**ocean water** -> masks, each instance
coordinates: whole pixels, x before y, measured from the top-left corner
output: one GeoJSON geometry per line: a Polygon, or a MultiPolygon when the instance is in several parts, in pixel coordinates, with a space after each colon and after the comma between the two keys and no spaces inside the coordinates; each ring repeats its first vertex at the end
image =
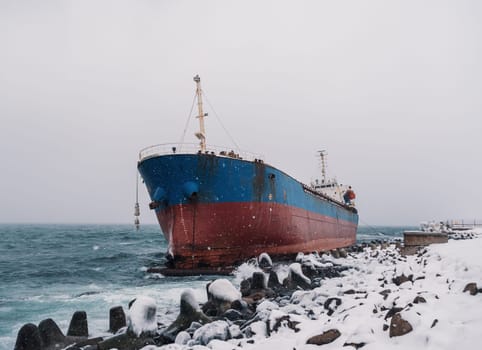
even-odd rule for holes
{"type": "MultiPolygon", "coordinates": [[[[157,225],[142,225],[138,232],[132,225],[34,225],[0,224],[0,350],[12,350],[20,327],[26,323],[38,323],[45,318],[53,318],[66,334],[72,314],[78,310],[85,310],[88,316],[89,332],[94,335],[106,334],[108,327],[108,315],[111,307],[121,305],[125,308],[129,301],[139,295],[149,295],[157,300],[162,322],[169,323],[177,316],[180,293],[186,288],[192,288],[199,302],[205,301],[205,286],[214,276],[170,277],[147,273],[147,267],[163,265],[167,245],[157,225]]],[[[373,239],[388,239],[401,236],[402,232],[413,227],[377,227],[359,226],[357,241],[369,241],[373,239]]]]}

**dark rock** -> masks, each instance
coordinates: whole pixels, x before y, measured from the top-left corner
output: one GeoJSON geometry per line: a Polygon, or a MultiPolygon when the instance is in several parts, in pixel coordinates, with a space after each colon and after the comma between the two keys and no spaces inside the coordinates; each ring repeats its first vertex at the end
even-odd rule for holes
{"type": "Polygon", "coordinates": [[[434,321],[432,323],[431,328],[432,328],[438,323],[438,319],[434,319],[434,321]]]}
{"type": "Polygon", "coordinates": [[[15,345],[14,350],[41,350],[41,341],[39,329],[36,325],[29,323],[22,326],[18,333],[15,345]]]}
{"type": "Polygon", "coordinates": [[[389,325],[385,324],[383,326],[383,331],[385,331],[389,329],[389,325]]]}
{"type": "Polygon", "coordinates": [[[384,300],[386,300],[388,296],[391,292],[391,290],[390,289],[386,289],[378,293],[384,297],[384,300]]]}
{"type": "Polygon", "coordinates": [[[122,306],[118,306],[110,309],[109,314],[109,331],[113,333],[115,333],[120,329],[126,326],[126,317],[123,309],[122,306]]]}
{"type": "Polygon", "coordinates": [[[391,320],[389,333],[389,337],[395,337],[404,335],[412,331],[413,329],[411,325],[408,321],[404,320],[399,313],[398,313],[393,316],[391,320]]]}
{"type": "Polygon", "coordinates": [[[207,302],[203,304],[202,309],[202,311],[206,316],[213,317],[217,316],[218,312],[218,310],[214,302],[215,301],[209,300],[207,302]]]}
{"type": "Polygon", "coordinates": [[[344,348],[346,346],[351,346],[355,348],[356,349],[362,348],[362,347],[366,345],[366,343],[362,342],[360,343],[347,343],[343,344],[344,348]]]}
{"type": "Polygon", "coordinates": [[[88,337],[88,328],[87,315],[85,311],[76,311],[73,315],[71,320],[70,323],[67,334],[69,336],[88,337]]]}
{"type": "Polygon", "coordinates": [[[338,250],[337,249],[333,249],[330,251],[330,255],[331,254],[333,258],[340,258],[340,255],[338,250]]]}
{"type": "Polygon", "coordinates": [[[387,313],[384,318],[386,320],[391,317],[392,317],[396,314],[403,310],[403,308],[399,307],[392,307],[387,313]]]}
{"type": "Polygon", "coordinates": [[[392,279],[392,282],[398,286],[408,281],[412,281],[413,277],[413,275],[409,275],[408,277],[403,274],[401,275],[396,277],[392,279]]]}
{"type": "MultiPolygon", "coordinates": [[[[41,340],[44,347],[58,347],[57,344],[61,345],[65,345],[65,340],[66,340],[65,336],[60,329],[56,323],[51,319],[47,319],[40,322],[38,327],[40,335],[41,340]]],[[[61,346],[64,347],[66,346],[61,346]]]]}
{"type": "Polygon", "coordinates": [[[265,289],[267,288],[266,281],[264,273],[260,272],[254,272],[252,276],[251,289],[252,290],[261,289],[265,289]]]}
{"type": "Polygon", "coordinates": [[[340,248],[339,250],[338,248],[339,256],[342,258],[347,258],[348,254],[346,250],[342,248],[340,248]]]}
{"type": "Polygon", "coordinates": [[[262,253],[258,258],[258,266],[262,269],[264,270],[268,270],[272,268],[272,261],[268,254],[266,253],[262,253]]]}
{"type": "Polygon", "coordinates": [[[417,304],[420,303],[426,303],[426,299],[420,296],[416,296],[413,301],[413,303],[417,304]]]}
{"type": "Polygon", "coordinates": [[[349,289],[349,290],[342,292],[345,294],[354,294],[357,292],[353,289],[349,289]]]}
{"type": "Polygon", "coordinates": [[[301,330],[296,327],[300,322],[291,320],[289,315],[284,315],[283,317],[277,318],[272,326],[270,325],[268,326],[268,330],[276,333],[281,326],[285,326],[295,331],[295,332],[299,332],[301,330]]]}
{"type": "Polygon", "coordinates": [[[332,298],[328,298],[324,303],[324,307],[327,311],[328,309],[328,316],[331,316],[340,305],[341,305],[342,301],[340,298],[334,297],[330,297],[332,298]]]}
{"type": "Polygon", "coordinates": [[[300,263],[294,263],[290,265],[290,270],[287,278],[283,281],[283,285],[287,288],[291,290],[297,289],[299,287],[302,289],[307,290],[312,289],[310,279],[303,275],[300,263]]]}
{"type": "Polygon", "coordinates": [[[467,290],[470,294],[471,295],[476,295],[478,293],[478,289],[476,283],[475,283],[471,282],[473,283],[468,283],[465,287],[463,291],[463,292],[467,292],[467,290]]]}
{"type": "Polygon", "coordinates": [[[221,316],[231,321],[233,321],[238,320],[243,318],[243,314],[240,311],[232,309],[229,309],[221,316]]]}
{"type": "Polygon", "coordinates": [[[306,343],[306,344],[321,345],[328,344],[332,342],[338,338],[342,334],[336,329],[331,329],[319,335],[314,336],[308,339],[306,343]]]}
{"type": "Polygon", "coordinates": [[[319,272],[314,266],[310,266],[302,265],[302,271],[305,276],[311,279],[318,277],[319,273],[319,272]]]}
{"type": "Polygon", "coordinates": [[[233,301],[231,304],[231,308],[242,312],[246,310],[248,308],[248,304],[243,300],[241,299],[240,299],[233,301]]]}
{"type": "Polygon", "coordinates": [[[275,290],[280,287],[282,286],[279,280],[277,273],[273,271],[270,271],[268,281],[268,287],[273,289],[275,290]]]}
{"type": "Polygon", "coordinates": [[[247,279],[242,281],[241,280],[240,289],[241,294],[244,298],[244,296],[248,296],[250,293],[251,287],[251,283],[250,279],[247,279]]]}

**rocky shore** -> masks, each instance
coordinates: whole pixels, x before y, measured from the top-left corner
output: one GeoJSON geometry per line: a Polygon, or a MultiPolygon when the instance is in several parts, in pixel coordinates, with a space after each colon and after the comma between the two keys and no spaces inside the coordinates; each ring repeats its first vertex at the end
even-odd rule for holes
{"type": "Polygon", "coordinates": [[[19,330],[15,350],[49,350],[53,349],[90,350],[117,349],[121,350],[240,349],[315,349],[322,345],[324,349],[354,348],[373,349],[450,349],[454,347],[479,348],[478,330],[482,325],[482,263],[478,255],[482,248],[482,237],[476,232],[468,232],[442,245],[435,245],[420,249],[415,255],[407,256],[400,254],[399,243],[380,241],[322,253],[299,254],[294,262],[273,263],[267,254],[261,254],[257,259],[244,264],[236,271],[234,279],[219,278],[206,285],[207,302],[199,304],[192,290],[186,289],[180,297],[179,315],[172,323],[166,324],[162,314],[158,313],[155,300],[147,296],[139,296],[127,305],[111,308],[109,318],[110,336],[99,337],[89,334],[87,315],[82,311],[75,312],[65,335],[51,318],[37,324],[26,324],[19,330]]]}

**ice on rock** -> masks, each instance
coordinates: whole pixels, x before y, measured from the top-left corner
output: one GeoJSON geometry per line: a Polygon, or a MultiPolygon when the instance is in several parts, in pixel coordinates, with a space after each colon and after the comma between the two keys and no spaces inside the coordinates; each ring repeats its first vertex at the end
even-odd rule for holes
{"type": "Polygon", "coordinates": [[[156,313],[157,307],[155,300],[153,298],[145,296],[137,297],[133,304],[131,305],[128,316],[128,330],[133,331],[138,337],[143,333],[155,332],[157,329],[156,313]]]}
{"type": "Polygon", "coordinates": [[[184,345],[185,345],[192,339],[190,334],[189,333],[185,331],[182,331],[177,334],[177,335],[174,342],[175,344],[184,345]]]}
{"type": "Polygon", "coordinates": [[[229,280],[225,279],[217,279],[209,285],[208,291],[215,299],[230,302],[237,300],[241,298],[241,294],[233,285],[229,280]]]}
{"type": "Polygon", "coordinates": [[[184,290],[181,295],[181,309],[191,309],[194,311],[199,311],[200,309],[199,305],[194,294],[194,292],[192,289],[188,288],[189,289],[184,290]]]}
{"type": "Polygon", "coordinates": [[[316,268],[317,268],[333,266],[334,265],[330,262],[328,263],[324,263],[320,261],[320,256],[317,254],[311,253],[313,254],[305,254],[300,252],[299,254],[298,252],[296,259],[294,260],[302,265],[309,267],[316,268]]]}
{"type": "Polygon", "coordinates": [[[211,340],[216,339],[224,341],[229,339],[230,337],[229,324],[225,321],[219,320],[207,324],[199,328],[194,332],[193,339],[196,344],[207,345],[211,340]]]}
{"type": "Polygon", "coordinates": [[[300,263],[294,263],[289,266],[290,274],[291,275],[297,275],[297,276],[308,284],[311,284],[311,280],[303,274],[302,270],[301,265],[300,263]]]}
{"type": "Polygon", "coordinates": [[[266,253],[261,253],[258,258],[258,263],[260,266],[264,265],[271,266],[273,265],[271,257],[266,253]]]}

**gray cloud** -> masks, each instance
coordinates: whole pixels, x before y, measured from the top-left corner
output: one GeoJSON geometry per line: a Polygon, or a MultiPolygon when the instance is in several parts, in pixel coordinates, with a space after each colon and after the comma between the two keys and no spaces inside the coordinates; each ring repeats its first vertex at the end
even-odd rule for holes
{"type": "MultiPolygon", "coordinates": [[[[135,166],[138,149],[153,144],[180,140],[194,92],[193,75],[200,73],[206,95],[241,148],[264,154],[265,160],[306,183],[317,174],[315,150],[329,149],[329,173],[356,188],[362,221],[372,224],[416,224],[423,219],[480,218],[479,203],[482,193],[477,184],[482,174],[479,158],[481,149],[482,31],[480,20],[482,5],[477,1],[363,1],[328,2],[324,1],[54,1],[0,1],[0,160],[2,164],[0,222],[131,222],[135,188],[135,166]]],[[[232,145],[208,107],[208,143],[232,145]]],[[[154,215],[148,212],[146,191],[142,187],[143,222],[154,222],[154,215]]],[[[194,122],[190,127],[185,141],[193,141],[194,122]]]]}

